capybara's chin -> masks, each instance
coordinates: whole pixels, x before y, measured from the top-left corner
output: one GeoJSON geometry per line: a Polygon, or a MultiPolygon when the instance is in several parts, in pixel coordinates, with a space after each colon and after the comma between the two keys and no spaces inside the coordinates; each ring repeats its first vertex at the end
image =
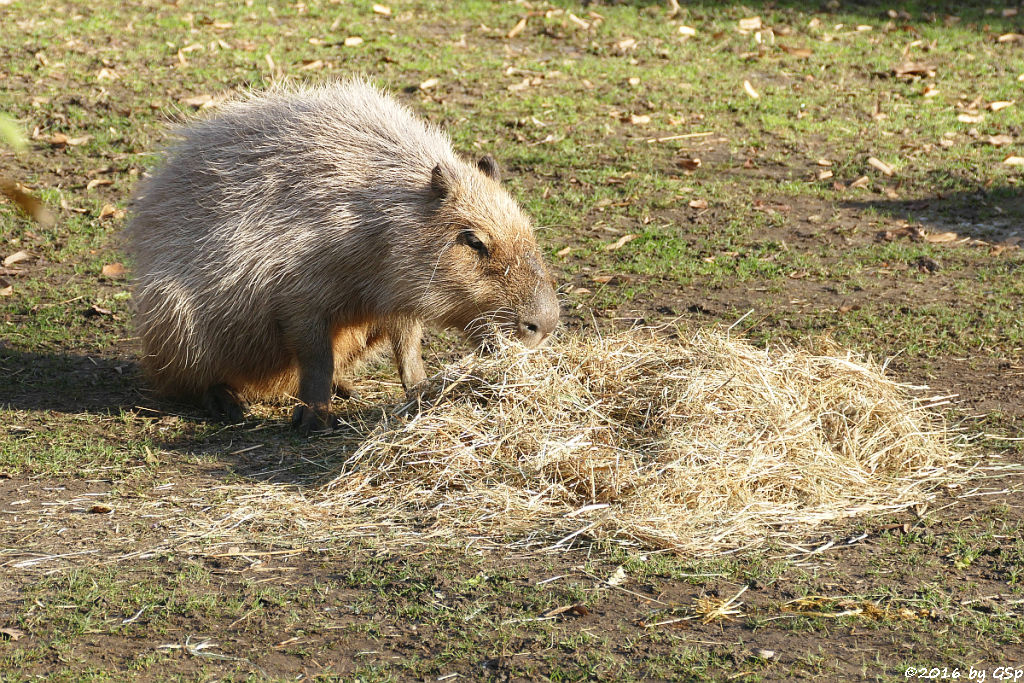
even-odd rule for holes
{"type": "Polygon", "coordinates": [[[473,164],[456,155],[445,132],[421,120],[394,99],[361,79],[313,87],[278,89],[227,104],[211,115],[182,127],[164,162],[138,189],[126,237],[135,261],[135,321],[148,376],[164,392],[199,397],[216,415],[236,420],[246,399],[286,395],[300,399],[292,421],[304,431],[326,425],[332,389],[345,386],[357,365],[377,350],[393,353],[402,382],[411,391],[426,378],[420,348],[423,325],[447,326],[445,321],[494,317],[513,310],[509,333],[528,345],[541,344],[558,323],[558,307],[553,284],[539,252],[530,221],[501,184],[497,163],[488,155],[473,164]]]}

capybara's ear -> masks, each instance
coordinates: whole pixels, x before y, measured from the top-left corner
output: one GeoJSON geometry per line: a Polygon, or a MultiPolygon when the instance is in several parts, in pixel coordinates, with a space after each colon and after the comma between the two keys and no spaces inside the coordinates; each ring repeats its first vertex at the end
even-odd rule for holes
{"type": "Polygon", "coordinates": [[[432,169],[431,180],[431,187],[437,198],[444,199],[451,193],[453,182],[451,171],[443,163],[439,163],[432,169]]]}
{"type": "Polygon", "coordinates": [[[498,165],[495,159],[489,154],[487,154],[479,159],[477,166],[479,170],[496,182],[501,182],[501,173],[498,165]]]}

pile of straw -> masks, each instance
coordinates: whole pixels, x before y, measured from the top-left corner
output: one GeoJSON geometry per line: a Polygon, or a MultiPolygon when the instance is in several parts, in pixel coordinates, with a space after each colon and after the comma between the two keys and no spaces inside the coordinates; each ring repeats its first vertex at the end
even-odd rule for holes
{"type": "Polygon", "coordinates": [[[647,329],[613,337],[565,334],[546,347],[528,352],[510,345],[484,357],[471,356],[441,372],[420,408],[390,412],[379,423],[351,424],[343,441],[358,445],[323,493],[329,504],[369,511],[443,535],[477,536],[561,548],[587,538],[608,539],[648,548],[703,555],[755,544],[771,536],[804,533],[816,523],[869,512],[900,509],[928,500],[938,485],[958,477],[959,443],[932,408],[941,403],[914,399],[914,388],[895,383],[871,362],[831,347],[819,354],[793,349],[763,350],[719,332],[702,332],[687,340],[671,339],[647,329]]]}

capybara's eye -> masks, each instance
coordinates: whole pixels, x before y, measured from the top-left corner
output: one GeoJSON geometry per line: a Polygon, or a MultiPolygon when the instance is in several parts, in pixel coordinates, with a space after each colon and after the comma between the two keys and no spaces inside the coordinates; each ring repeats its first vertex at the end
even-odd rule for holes
{"type": "Polygon", "coordinates": [[[468,246],[478,252],[481,257],[487,257],[489,254],[487,247],[472,231],[465,231],[460,234],[461,241],[468,246]]]}

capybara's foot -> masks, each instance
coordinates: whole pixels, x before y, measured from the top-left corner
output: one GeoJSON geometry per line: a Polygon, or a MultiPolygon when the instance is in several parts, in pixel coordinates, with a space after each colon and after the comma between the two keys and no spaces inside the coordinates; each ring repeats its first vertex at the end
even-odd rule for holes
{"type": "Polygon", "coordinates": [[[347,381],[336,381],[332,390],[335,396],[341,399],[356,399],[360,398],[360,393],[356,390],[352,384],[347,381]]]}
{"type": "Polygon", "coordinates": [[[407,400],[419,403],[423,401],[430,393],[432,386],[428,380],[423,380],[406,389],[406,396],[407,400]]]}
{"type": "Polygon", "coordinates": [[[217,384],[208,388],[203,396],[203,406],[213,420],[233,424],[243,422],[246,405],[232,388],[226,384],[217,384]]]}
{"type": "Polygon", "coordinates": [[[294,428],[300,431],[304,436],[312,432],[332,429],[337,426],[338,422],[337,418],[331,415],[326,405],[314,406],[299,404],[293,411],[291,423],[294,428]]]}
{"type": "Polygon", "coordinates": [[[406,389],[406,402],[398,409],[397,413],[401,415],[409,415],[418,412],[422,409],[424,402],[428,400],[432,395],[432,384],[428,381],[424,380],[413,385],[406,389]]]}

